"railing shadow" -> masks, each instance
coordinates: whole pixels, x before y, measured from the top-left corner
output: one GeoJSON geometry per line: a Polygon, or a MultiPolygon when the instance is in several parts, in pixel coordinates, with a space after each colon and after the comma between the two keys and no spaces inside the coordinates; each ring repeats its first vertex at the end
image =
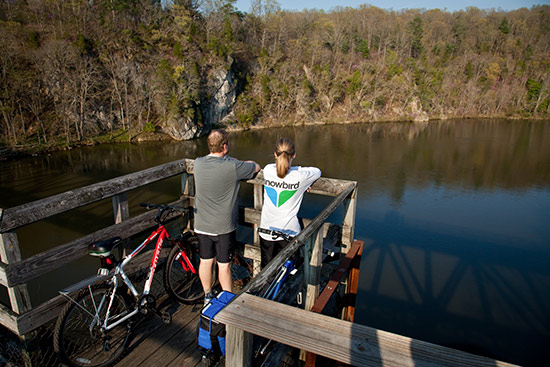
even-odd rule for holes
{"type": "Polygon", "coordinates": [[[543,283],[550,277],[549,258],[533,249],[518,248],[513,238],[496,238],[485,240],[467,233],[442,234],[446,229],[436,234],[431,230],[408,226],[398,215],[386,217],[385,223],[373,223],[370,227],[373,238],[365,244],[358,301],[357,322],[384,330],[468,352],[514,363],[536,366],[544,363],[547,347],[550,343],[550,297],[545,290],[534,285],[543,283]]]}

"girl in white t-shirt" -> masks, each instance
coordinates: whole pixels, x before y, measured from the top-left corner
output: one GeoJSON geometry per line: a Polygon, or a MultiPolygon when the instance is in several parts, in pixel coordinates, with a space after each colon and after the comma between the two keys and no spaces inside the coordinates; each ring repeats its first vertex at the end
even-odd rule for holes
{"type": "MultiPolygon", "coordinates": [[[[292,166],[292,161],[296,156],[294,143],[290,139],[282,138],[277,142],[274,154],[276,160],[276,164],[269,164],[264,167],[264,201],[262,210],[260,228],[283,232],[291,236],[295,236],[302,230],[297,216],[304,194],[309,188],[321,175],[320,169],[313,167],[292,166]]],[[[261,258],[261,264],[262,268],[266,266],[288,242],[283,239],[273,235],[260,232],[261,258]]]]}

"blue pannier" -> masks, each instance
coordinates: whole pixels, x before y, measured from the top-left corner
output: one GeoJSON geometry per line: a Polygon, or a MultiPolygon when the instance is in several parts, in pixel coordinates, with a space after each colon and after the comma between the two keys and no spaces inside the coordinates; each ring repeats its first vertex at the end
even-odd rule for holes
{"type": "Polygon", "coordinates": [[[205,354],[210,352],[219,355],[225,355],[225,325],[214,320],[215,315],[228,304],[230,300],[234,298],[235,294],[225,291],[223,291],[217,295],[217,297],[213,299],[202,309],[199,321],[198,336],[198,344],[199,346],[205,354]]]}

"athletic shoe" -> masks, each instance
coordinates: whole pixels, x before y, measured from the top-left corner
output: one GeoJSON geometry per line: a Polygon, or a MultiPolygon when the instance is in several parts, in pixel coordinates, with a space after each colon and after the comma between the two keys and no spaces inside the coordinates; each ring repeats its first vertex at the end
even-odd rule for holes
{"type": "Polygon", "coordinates": [[[215,295],[211,292],[209,292],[209,293],[205,295],[204,304],[205,307],[214,297],[215,299],[215,295]]]}

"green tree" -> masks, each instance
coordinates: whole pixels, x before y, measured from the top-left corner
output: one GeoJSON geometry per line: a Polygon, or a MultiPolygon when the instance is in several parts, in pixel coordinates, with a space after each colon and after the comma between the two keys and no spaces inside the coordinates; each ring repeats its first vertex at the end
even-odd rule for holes
{"type": "Polygon", "coordinates": [[[411,41],[410,54],[412,58],[418,58],[424,50],[422,42],[423,34],[423,24],[421,16],[416,16],[412,21],[408,23],[409,33],[410,31],[412,42],[411,41]]]}

